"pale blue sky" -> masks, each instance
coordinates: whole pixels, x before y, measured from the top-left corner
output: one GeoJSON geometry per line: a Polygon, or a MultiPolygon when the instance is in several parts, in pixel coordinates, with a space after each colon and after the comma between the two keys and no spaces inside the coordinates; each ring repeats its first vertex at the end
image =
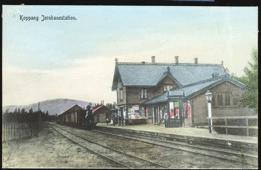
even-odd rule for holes
{"type": "MultiPolygon", "coordinates": [[[[113,61],[114,57],[118,57],[120,61],[135,61],[150,60],[150,56],[156,55],[156,61],[172,61],[175,55],[179,55],[181,62],[193,62],[193,57],[199,57],[199,62],[206,63],[219,63],[222,59],[231,72],[242,75],[244,67],[249,60],[252,49],[257,47],[257,7],[193,7],[149,6],[47,6],[3,6],[3,69],[15,68],[16,70],[24,70],[30,72],[31,70],[46,71],[54,71],[49,74],[55,73],[58,69],[72,68],[75,63],[80,64],[92,59],[101,58],[102,61],[111,61],[110,66],[111,73],[105,81],[111,85],[114,65],[113,61]],[[42,14],[47,15],[69,15],[77,17],[77,21],[51,21],[39,22],[34,21],[26,22],[19,21],[19,15],[30,16],[41,16],[42,14]]],[[[11,93],[19,91],[27,91],[24,89],[13,89],[5,87],[11,80],[3,79],[4,91],[4,95],[6,95],[6,103],[17,103],[19,97],[16,96],[15,100],[7,96],[11,93]]],[[[103,98],[110,102],[116,98],[110,99],[111,92],[108,86],[104,87],[104,93],[107,89],[108,93],[106,97],[97,96],[97,102],[103,98]]],[[[33,96],[28,102],[39,99],[33,96]]],[[[94,98],[89,99],[79,96],[80,99],[95,100],[94,98]]],[[[43,95],[40,99],[44,99],[49,97],[43,95]]],[[[103,70],[107,72],[104,66],[102,66],[103,70]]],[[[93,76],[97,74],[94,69],[93,76]]],[[[81,73],[84,78],[86,74],[81,73]]],[[[78,96],[68,95],[76,98],[78,96]]],[[[49,83],[44,81],[41,83],[49,83]]]]}

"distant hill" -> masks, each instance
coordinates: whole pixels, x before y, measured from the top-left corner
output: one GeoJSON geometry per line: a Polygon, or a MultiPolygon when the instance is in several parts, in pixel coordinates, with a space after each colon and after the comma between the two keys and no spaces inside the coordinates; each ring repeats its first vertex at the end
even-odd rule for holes
{"type": "MultiPolygon", "coordinates": [[[[40,101],[40,107],[41,111],[45,112],[48,111],[48,114],[51,115],[58,115],[69,109],[71,107],[76,104],[84,108],[89,104],[92,104],[89,102],[79,100],[67,99],[54,99],[50,100],[40,101]]],[[[12,105],[4,106],[2,109],[2,113],[3,113],[8,109],[9,112],[11,112],[15,110],[15,108],[20,108],[20,109],[24,108],[28,112],[31,107],[34,111],[38,110],[38,103],[32,103],[34,104],[24,105],[12,105]]]]}

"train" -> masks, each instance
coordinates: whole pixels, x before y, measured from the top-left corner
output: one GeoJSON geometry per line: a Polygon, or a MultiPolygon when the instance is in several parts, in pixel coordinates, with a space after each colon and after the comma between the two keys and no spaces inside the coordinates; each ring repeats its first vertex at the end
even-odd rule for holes
{"type": "Polygon", "coordinates": [[[58,116],[57,121],[57,123],[74,127],[82,128],[86,129],[90,129],[96,126],[98,122],[99,123],[107,123],[111,120],[111,116],[112,112],[109,108],[101,104],[99,105],[97,105],[89,109],[92,111],[92,115],[90,116],[86,116],[88,115],[88,111],[87,108],[85,109],[80,106],[76,104],[58,116]]]}

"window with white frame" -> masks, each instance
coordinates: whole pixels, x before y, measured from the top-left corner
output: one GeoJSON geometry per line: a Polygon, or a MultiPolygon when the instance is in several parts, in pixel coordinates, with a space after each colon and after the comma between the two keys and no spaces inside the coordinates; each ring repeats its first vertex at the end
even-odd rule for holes
{"type": "Polygon", "coordinates": [[[142,99],[146,99],[147,97],[147,89],[146,88],[142,88],[140,92],[140,98],[142,99]]]}
{"type": "Polygon", "coordinates": [[[163,90],[165,91],[163,92],[171,90],[173,87],[172,85],[164,85],[163,89],[164,88],[163,90]]]}

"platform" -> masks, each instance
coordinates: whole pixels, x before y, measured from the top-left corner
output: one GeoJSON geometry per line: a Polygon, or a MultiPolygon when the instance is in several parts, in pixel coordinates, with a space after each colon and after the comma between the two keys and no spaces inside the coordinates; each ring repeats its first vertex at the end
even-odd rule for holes
{"type": "Polygon", "coordinates": [[[97,126],[103,127],[114,128],[118,128],[122,129],[140,131],[155,132],[161,134],[170,134],[184,136],[197,138],[215,139],[220,140],[231,141],[247,143],[252,144],[258,144],[258,139],[257,137],[243,136],[232,135],[218,134],[214,132],[215,133],[210,134],[208,129],[191,127],[179,127],[169,128],[165,128],[164,125],[143,124],[139,125],[134,125],[120,126],[116,125],[114,126],[101,123],[98,123],[97,126]]]}

